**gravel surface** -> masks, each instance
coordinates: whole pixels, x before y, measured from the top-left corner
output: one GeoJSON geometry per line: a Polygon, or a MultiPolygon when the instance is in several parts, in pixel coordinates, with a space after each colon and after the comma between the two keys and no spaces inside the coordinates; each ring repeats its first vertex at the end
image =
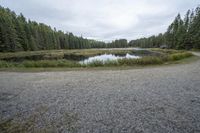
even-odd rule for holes
{"type": "Polygon", "coordinates": [[[72,71],[62,72],[19,73],[15,72],[0,72],[0,118],[2,125],[0,130],[7,132],[4,128],[6,123],[11,130],[19,128],[23,131],[28,132],[37,132],[41,131],[52,132],[78,132],[105,133],[109,132],[118,133],[200,133],[200,60],[187,64],[173,65],[162,67],[140,69],[124,70],[72,71]]]}

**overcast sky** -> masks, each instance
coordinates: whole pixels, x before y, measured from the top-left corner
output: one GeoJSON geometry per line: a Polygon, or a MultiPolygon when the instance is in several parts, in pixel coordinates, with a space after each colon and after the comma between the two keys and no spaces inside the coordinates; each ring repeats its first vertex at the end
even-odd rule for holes
{"type": "Polygon", "coordinates": [[[125,38],[129,40],[134,39],[141,37],[147,37],[151,35],[166,31],[167,27],[173,20],[175,16],[180,12],[183,16],[188,9],[192,9],[196,7],[200,4],[200,0],[0,0],[0,6],[7,7],[14,11],[18,14],[23,13],[25,17],[38,22],[41,22],[61,30],[68,32],[72,32],[76,35],[94,39],[108,41],[121,38],[125,38]]]}

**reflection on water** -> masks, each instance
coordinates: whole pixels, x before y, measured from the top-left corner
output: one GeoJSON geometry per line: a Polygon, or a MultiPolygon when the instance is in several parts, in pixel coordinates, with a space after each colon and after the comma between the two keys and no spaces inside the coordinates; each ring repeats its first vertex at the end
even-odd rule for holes
{"type": "Polygon", "coordinates": [[[134,47],[133,50],[146,50],[144,48],[136,47],[134,47]]]}
{"type": "Polygon", "coordinates": [[[89,58],[79,62],[82,64],[86,64],[90,63],[94,61],[98,61],[96,60],[100,61],[104,61],[103,62],[110,60],[114,60],[126,58],[129,59],[137,59],[141,57],[139,56],[131,55],[127,53],[125,56],[119,56],[111,54],[105,54],[92,57],[89,57],[89,58]]]}

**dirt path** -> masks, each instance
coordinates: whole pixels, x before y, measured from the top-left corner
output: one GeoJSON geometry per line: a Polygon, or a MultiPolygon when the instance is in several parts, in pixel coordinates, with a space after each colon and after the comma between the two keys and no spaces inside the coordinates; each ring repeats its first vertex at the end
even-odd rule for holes
{"type": "Polygon", "coordinates": [[[0,72],[0,112],[1,124],[0,132],[7,123],[7,128],[16,127],[11,130],[16,130],[21,128],[21,131],[36,132],[40,131],[67,132],[94,132],[99,133],[112,132],[116,133],[120,132],[127,133],[168,133],[172,132],[187,133],[194,133],[200,132],[200,60],[188,64],[176,65],[163,67],[139,69],[128,70],[84,71],[52,72],[30,73],[0,72]],[[9,119],[11,121],[4,121],[9,119]]]}

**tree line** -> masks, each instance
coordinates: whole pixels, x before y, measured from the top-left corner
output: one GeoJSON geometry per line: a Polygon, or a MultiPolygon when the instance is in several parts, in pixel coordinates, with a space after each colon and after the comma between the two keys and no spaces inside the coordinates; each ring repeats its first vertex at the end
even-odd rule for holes
{"type": "Polygon", "coordinates": [[[123,47],[127,47],[128,45],[127,41],[126,39],[122,39],[116,40],[110,43],[106,43],[102,41],[98,41],[81,37],[76,36],[71,33],[66,33],[60,30],[53,29],[49,26],[46,25],[42,23],[38,23],[34,21],[28,20],[23,16],[23,14],[18,15],[14,12],[7,8],[1,7],[0,5],[0,52],[5,52],[26,51],[44,50],[59,49],[79,49],[100,48],[108,48],[123,47]]]}
{"type": "Polygon", "coordinates": [[[71,33],[65,33],[62,31],[58,31],[54,28],[53,30],[50,26],[48,26],[42,23],[38,23],[34,21],[28,20],[21,14],[16,16],[15,12],[14,12],[7,8],[0,7],[0,51],[30,51],[39,50],[60,49],[74,49],[93,48],[97,48],[106,47],[106,43],[99,41],[91,40],[76,36],[71,33]]]}
{"type": "Polygon", "coordinates": [[[164,34],[160,34],[156,36],[155,35],[147,38],[142,38],[130,41],[129,44],[129,46],[140,47],[150,47],[148,48],[157,47],[162,47],[164,44],[167,48],[178,49],[200,49],[200,7],[198,7],[194,10],[188,10],[184,18],[182,19],[180,14],[178,14],[174,21],[172,23],[164,34]]]}
{"type": "Polygon", "coordinates": [[[20,51],[31,51],[40,50],[63,49],[77,49],[100,48],[114,48],[137,47],[160,47],[164,45],[168,48],[177,49],[200,49],[200,7],[198,7],[194,10],[188,10],[183,20],[179,13],[171,25],[170,25],[165,33],[161,33],[158,35],[154,35],[150,37],[133,40],[129,42],[125,39],[120,39],[107,43],[103,42],[76,36],[72,33],[66,32],[59,30],[53,29],[49,26],[42,23],[38,23],[34,21],[28,20],[22,14],[18,15],[14,12],[9,9],[0,6],[0,52],[4,52],[13,51],[11,52],[20,51]]]}

